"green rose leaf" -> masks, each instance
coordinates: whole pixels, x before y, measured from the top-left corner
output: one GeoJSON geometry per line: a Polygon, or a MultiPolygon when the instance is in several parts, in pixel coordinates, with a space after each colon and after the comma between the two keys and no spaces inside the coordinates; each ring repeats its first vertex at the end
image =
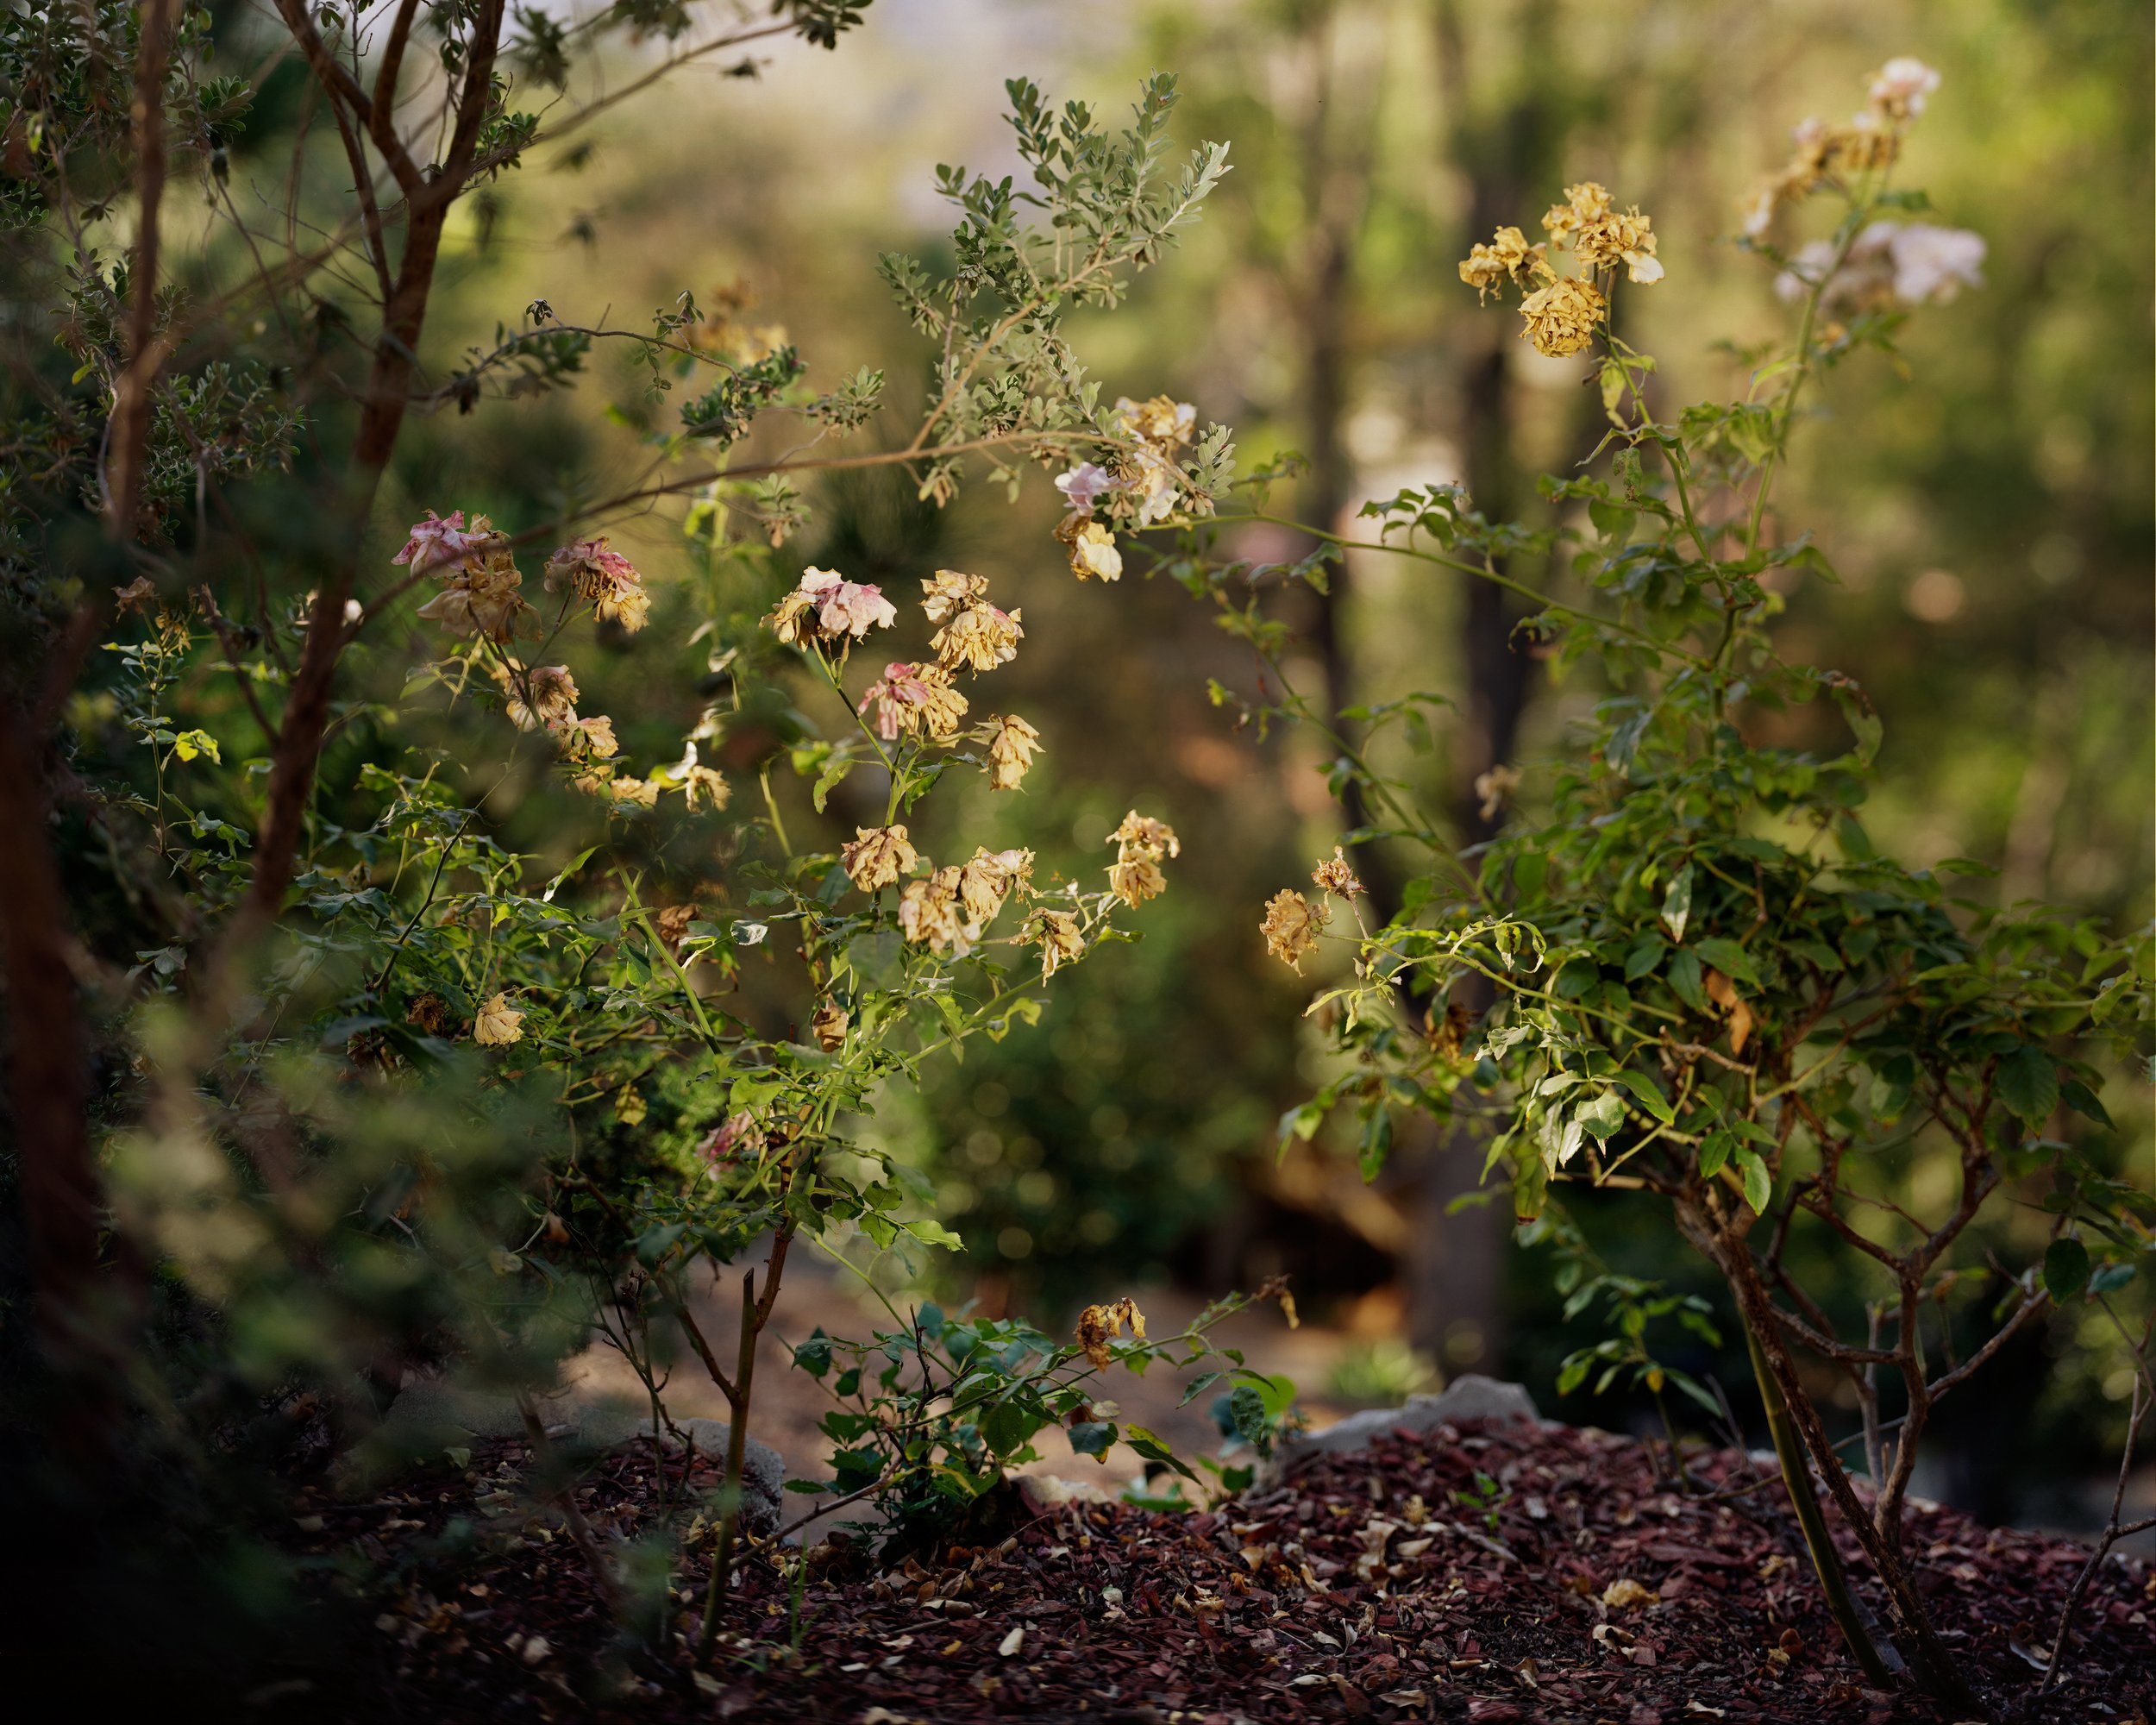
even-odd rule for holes
{"type": "Polygon", "coordinates": [[[2091,1270],[2090,1258],[2085,1247],[2077,1239],[2065,1236],[2052,1242],[2046,1251],[2041,1270],[2045,1288],[2055,1302],[2063,1303],[2080,1295],[2089,1284],[2091,1270]]]}
{"type": "Polygon", "coordinates": [[[2054,1063],[2041,1050],[2025,1044],[2016,1048],[1999,1060],[1994,1076],[1994,1093],[1999,1101],[2026,1123],[2034,1126],[2048,1118],[2059,1104],[2060,1090],[2054,1063]]]}

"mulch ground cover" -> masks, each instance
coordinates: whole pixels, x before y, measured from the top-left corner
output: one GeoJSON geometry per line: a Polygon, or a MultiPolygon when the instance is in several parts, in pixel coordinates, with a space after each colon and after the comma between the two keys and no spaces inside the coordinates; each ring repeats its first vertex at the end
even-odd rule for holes
{"type": "MultiPolygon", "coordinates": [[[[1001,1540],[881,1563],[862,1544],[825,1543],[787,1567],[752,1564],[739,1581],[717,1653],[700,1671],[687,1656],[701,1576],[681,1578],[670,1598],[672,1656],[635,1652],[624,1639],[560,1509],[535,1495],[530,1451],[505,1441],[476,1447],[468,1467],[411,1479],[365,1505],[304,1502],[298,1537],[335,1586],[375,1612],[372,1676],[327,1709],[355,1717],[436,1720],[823,1722],[872,1725],[1008,1719],[1175,1722],[1186,1725],[1357,1719],[1675,1725],[1679,1721],[1952,1722],[1954,1710],[1865,1688],[1818,1596],[1780,1486],[1740,1454],[1693,1455],[1682,1486],[1640,1443],[1585,1429],[1516,1426],[1389,1436],[1359,1454],[1310,1457],[1282,1483],[1206,1514],[1162,1515],[1121,1504],[1067,1503],[1023,1515],[1001,1540]]],[[[2060,1684],[2037,1692],[2060,1608],[2087,1552],[2073,1542],[1979,1527],[1952,1510],[1915,1511],[1908,1540],[1943,1635],[2002,1721],[2140,1721],[2156,1713],[2156,1572],[2128,1559],[2108,1562],[2089,1592],[2060,1684]]],[[[575,1493],[592,1539],[631,1546],[663,1518],[659,1463],[642,1446],[602,1458],[575,1493]]],[[[674,1459],[663,1488],[675,1507],[714,1485],[706,1464],[674,1459]]],[[[1861,1591],[1867,1578],[1852,1549],[1845,1552],[1861,1591]]]]}

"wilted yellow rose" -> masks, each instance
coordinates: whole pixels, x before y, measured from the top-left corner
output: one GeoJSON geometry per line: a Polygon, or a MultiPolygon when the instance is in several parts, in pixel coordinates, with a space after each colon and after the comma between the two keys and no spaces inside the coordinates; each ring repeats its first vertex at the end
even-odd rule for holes
{"type": "Polygon", "coordinates": [[[1018,609],[1007,612],[977,599],[962,606],[931,639],[940,664],[948,670],[968,668],[979,674],[1014,659],[1017,642],[1024,637],[1018,609]]]}
{"type": "Polygon", "coordinates": [[[1090,1305],[1082,1310],[1076,1331],[1077,1342],[1095,1370],[1106,1370],[1111,1360],[1106,1343],[1120,1336],[1126,1322],[1137,1339],[1145,1339],[1145,1319],[1131,1298],[1126,1296],[1109,1306],[1090,1305]]]}
{"type": "Polygon", "coordinates": [[[825,1052],[837,1052],[843,1046],[851,1019],[846,1010],[834,1003],[827,1001],[818,1006],[812,1019],[812,1032],[819,1047],[825,1052]]]}
{"type": "Polygon", "coordinates": [[[1525,337],[1545,356],[1564,357],[1588,347],[1607,310],[1604,297],[1593,283],[1576,278],[1562,278],[1526,298],[1521,304],[1525,337]]]}
{"type": "Polygon", "coordinates": [[[948,950],[962,958],[971,950],[981,932],[979,923],[968,921],[960,895],[960,868],[945,866],[927,877],[909,881],[901,894],[899,908],[900,925],[906,939],[940,954],[948,950]]]}
{"type": "Polygon", "coordinates": [[[1018,789],[1040,746],[1039,732],[1025,719],[1013,716],[991,715],[987,754],[990,764],[990,789],[997,791],[1018,789]]]}
{"type": "Polygon", "coordinates": [[[1061,964],[1081,957],[1085,950],[1078,917],[1075,913],[1045,908],[1036,909],[1026,920],[1023,939],[1041,948],[1043,981],[1050,979],[1061,964]]]}
{"type": "Polygon", "coordinates": [[[1351,900],[1366,890],[1346,858],[1342,847],[1336,846],[1332,857],[1320,862],[1313,871],[1313,882],[1325,891],[1351,900]]]}
{"type": "Polygon", "coordinates": [[[902,875],[911,871],[919,859],[903,824],[881,828],[856,828],[856,840],[842,846],[842,862],[856,886],[864,892],[874,893],[884,886],[896,883],[902,875]]]}
{"type": "Polygon", "coordinates": [[[1056,530],[1056,537],[1067,547],[1071,570],[1081,580],[1096,578],[1105,581],[1119,581],[1123,570],[1122,558],[1110,530],[1098,521],[1074,514],[1067,516],[1056,530]]]}
{"type": "Polygon", "coordinates": [[[1329,919],[1330,908],[1323,900],[1313,902],[1293,889],[1283,889],[1269,900],[1261,928],[1269,952],[1300,972],[1300,959],[1316,949],[1319,935],[1329,919]]]}
{"type": "Polygon", "coordinates": [[[1545,258],[1546,245],[1539,242],[1530,246],[1520,228],[1509,226],[1496,229],[1490,243],[1475,243],[1469,257],[1457,266],[1461,280],[1477,288],[1479,297],[1486,300],[1489,293],[1507,283],[1523,287],[1555,279],[1545,258]]]}
{"type": "Polygon", "coordinates": [[[481,1046],[498,1046],[515,1043],[521,1039],[523,1013],[510,1007],[505,992],[498,992],[479,1008],[473,1023],[473,1041],[481,1046]]]}

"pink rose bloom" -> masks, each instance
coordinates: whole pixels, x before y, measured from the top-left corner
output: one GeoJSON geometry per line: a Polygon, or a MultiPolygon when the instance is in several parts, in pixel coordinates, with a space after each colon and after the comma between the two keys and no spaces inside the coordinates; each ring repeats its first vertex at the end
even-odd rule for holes
{"type": "Polygon", "coordinates": [[[1089,517],[1095,499],[1117,483],[1105,468],[1091,461],[1085,461],[1057,478],[1054,482],[1057,489],[1064,494],[1073,512],[1089,517]]]}
{"type": "MultiPolygon", "coordinates": [[[[896,608],[881,595],[880,587],[874,584],[856,584],[832,575],[833,586],[821,590],[817,615],[823,629],[833,637],[847,635],[856,640],[862,639],[872,627],[892,627],[897,620],[896,608]]],[[[802,586],[805,591],[810,586],[805,576],[802,586]]]]}
{"type": "Polygon", "coordinates": [[[471,544],[480,536],[467,535],[463,511],[454,511],[448,518],[439,518],[430,509],[426,518],[410,526],[407,543],[392,561],[395,565],[410,565],[417,573],[461,561],[471,544]]]}
{"type": "Polygon", "coordinates": [[[730,1116],[711,1132],[696,1145],[698,1155],[715,1165],[732,1159],[737,1151],[760,1151],[765,1138],[752,1113],[743,1111],[730,1116]]]}
{"type": "Polygon", "coordinates": [[[880,705],[874,728],[885,742],[895,742],[903,731],[905,715],[925,705],[931,694],[928,687],[920,678],[914,665],[901,661],[887,663],[883,679],[869,686],[856,710],[865,715],[873,705],[880,705]]]}

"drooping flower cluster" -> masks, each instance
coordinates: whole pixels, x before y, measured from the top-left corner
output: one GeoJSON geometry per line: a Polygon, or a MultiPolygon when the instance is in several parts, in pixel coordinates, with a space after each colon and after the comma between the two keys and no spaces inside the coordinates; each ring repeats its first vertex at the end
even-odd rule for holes
{"type": "Polygon", "coordinates": [[[1181,508],[1201,514],[1210,510],[1209,499],[1186,486],[1180,463],[1196,431],[1194,406],[1162,394],[1143,401],[1120,397],[1114,406],[1114,428],[1121,442],[1104,451],[1104,461],[1082,461],[1055,480],[1069,508],[1055,532],[1068,552],[1070,568],[1080,580],[1118,580],[1123,569],[1111,524],[1143,528],[1163,520],[1181,508]]]}
{"type": "Polygon", "coordinates": [[[1146,1320],[1133,1299],[1126,1296],[1109,1305],[1088,1305],[1081,1312],[1075,1332],[1078,1345],[1095,1370],[1106,1370],[1111,1363],[1107,1343],[1120,1337],[1126,1322],[1135,1338],[1143,1341],[1146,1335],[1146,1320]]]}
{"type": "Polygon", "coordinates": [[[864,638],[872,628],[894,626],[899,613],[874,584],[849,582],[837,572],[812,568],[805,570],[795,590],[783,597],[768,620],[778,639],[787,645],[814,642],[849,644],[864,638]]]}
{"type": "Polygon", "coordinates": [[[1015,658],[1017,642],[1024,637],[1020,611],[1004,612],[986,600],[987,578],[941,569],[931,577],[923,579],[923,608],[930,623],[937,627],[931,643],[946,673],[963,668],[977,673],[990,670],[1015,658]]]}
{"type": "Polygon", "coordinates": [[[1568,186],[1564,202],[1551,206],[1541,221],[1549,240],[1530,244],[1519,227],[1500,227],[1489,242],[1477,242],[1458,267],[1459,275],[1483,300],[1509,286],[1521,291],[1522,334],[1542,354],[1554,357],[1568,356],[1587,347],[1608,316],[1608,299],[1600,278],[1622,267],[1632,283],[1651,285],[1664,278],[1650,218],[1636,206],[1617,210],[1607,188],[1592,181],[1568,186]],[[1549,253],[1570,249],[1580,266],[1580,274],[1561,277],[1549,260],[1549,253]]]}
{"type": "Polygon", "coordinates": [[[761,1155],[768,1143],[767,1134],[753,1113],[743,1110],[728,1116],[698,1143],[695,1152],[704,1160],[717,1166],[739,1159],[750,1159],[761,1155]]]}
{"type": "Polygon", "coordinates": [[[964,696],[956,692],[950,672],[940,665],[917,665],[902,661],[887,663],[884,677],[868,687],[856,709],[865,716],[872,706],[877,708],[874,728],[886,743],[896,742],[900,737],[921,734],[939,741],[954,737],[968,706],[964,696]]]}
{"type": "Polygon", "coordinates": [[[521,594],[522,578],[507,536],[494,530],[486,516],[474,516],[467,530],[461,510],[440,519],[430,511],[426,520],[412,524],[406,544],[391,561],[443,580],[442,590],[417,610],[418,616],[460,635],[505,644],[520,634],[530,633],[535,612],[521,594]]]}
{"type": "MultiPolygon", "coordinates": [[[[574,774],[570,782],[581,793],[604,798],[616,809],[652,807],[662,789],[681,789],[692,810],[701,800],[723,808],[729,791],[720,774],[696,764],[693,742],[682,765],[642,779],[622,774],[614,763],[620,747],[610,717],[580,715],[578,684],[568,665],[536,666],[521,662],[505,649],[517,635],[532,632],[536,613],[521,595],[522,579],[509,538],[477,514],[467,523],[461,509],[442,518],[431,511],[410,527],[406,542],[392,561],[442,580],[442,589],[417,610],[419,617],[486,645],[473,651],[474,663],[486,653],[486,668],[500,691],[505,714],[519,731],[544,731],[574,774]]],[[[601,536],[570,543],[556,550],[545,565],[544,586],[589,605],[595,618],[633,632],[645,626],[651,602],[640,573],[601,536]]]]}
{"type": "Polygon", "coordinates": [[[871,894],[912,872],[919,859],[903,824],[878,828],[856,828],[856,840],[841,846],[842,864],[857,888],[871,894]]]}
{"type": "Polygon", "coordinates": [[[1039,946],[1042,953],[1042,979],[1045,983],[1062,963],[1077,959],[1085,951],[1079,916],[1073,912],[1042,907],[1031,912],[1020,938],[1025,943],[1039,946]]]}
{"type": "Polygon", "coordinates": [[[630,634],[641,630],[648,619],[650,599],[640,575],[625,556],[609,549],[607,539],[602,536],[567,544],[554,553],[543,569],[544,586],[550,593],[566,588],[592,605],[599,621],[615,623],[630,634]]]}
{"type": "Polygon", "coordinates": [[[1171,828],[1160,820],[1131,811],[1105,841],[1118,845],[1116,861],[1107,869],[1110,889],[1132,909],[1164,891],[1166,881],[1158,864],[1180,855],[1180,841],[1171,828]]]}
{"type": "Polygon", "coordinates": [[[1952,301],[1965,287],[1981,287],[1987,242],[1974,231],[1883,220],[1868,225],[1856,237],[1837,268],[1833,244],[1815,240],[1797,249],[1774,285],[1784,301],[1797,301],[1819,286],[1821,310],[1830,317],[1845,319],[1862,313],[1952,301]]]}
{"type": "Polygon", "coordinates": [[[1514,226],[1498,227],[1490,243],[1475,242],[1468,258],[1458,266],[1461,280],[1476,288],[1484,304],[1489,294],[1507,285],[1530,291],[1555,280],[1557,273],[1546,260],[1547,242],[1529,243],[1521,229],[1514,226]]]}
{"type": "Polygon", "coordinates": [[[907,883],[900,895],[898,917],[906,940],[962,958],[972,951],[1012,894],[1029,892],[1033,852],[1014,849],[992,854],[981,847],[966,863],[942,868],[907,883]]]}
{"type": "Polygon", "coordinates": [[[1780,206],[1801,202],[1822,185],[1842,185],[1858,175],[1885,169],[1898,158],[1905,128],[1923,112],[1927,96],[1940,86],[1940,73],[1910,56],[1889,60],[1869,81],[1868,106],[1840,127],[1808,117],[1793,130],[1793,154],[1782,168],[1759,180],[1744,203],[1744,230],[1752,239],[1765,235],[1780,206]]]}
{"type": "Polygon", "coordinates": [[[991,791],[1016,790],[1030,768],[1034,755],[1041,747],[1038,731],[1029,723],[1019,717],[992,714],[981,733],[987,745],[991,791]]]}
{"type": "Polygon", "coordinates": [[[1300,974],[1300,959],[1315,949],[1320,933],[1330,919],[1330,905],[1322,899],[1313,900],[1293,888],[1284,888],[1268,901],[1261,927],[1269,953],[1290,965],[1300,974]]]}

